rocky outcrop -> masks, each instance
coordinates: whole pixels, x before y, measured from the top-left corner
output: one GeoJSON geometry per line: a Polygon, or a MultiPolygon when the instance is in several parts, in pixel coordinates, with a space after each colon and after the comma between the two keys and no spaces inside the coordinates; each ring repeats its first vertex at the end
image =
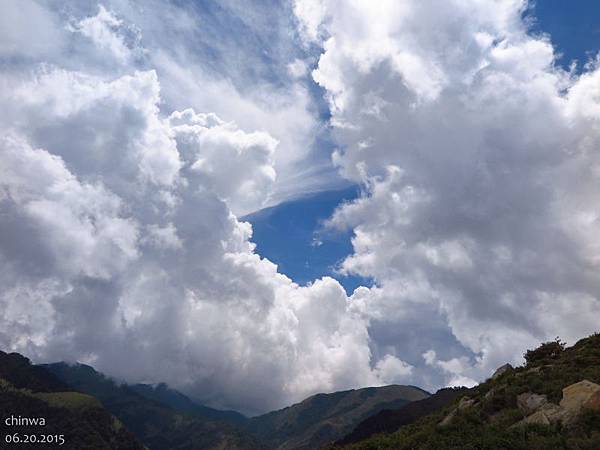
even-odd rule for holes
{"type": "Polygon", "coordinates": [[[461,398],[458,404],[451,412],[447,414],[444,418],[438,425],[440,427],[445,427],[451,424],[453,420],[459,412],[463,411],[471,407],[477,403],[476,400],[465,396],[461,398]]]}
{"type": "Polygon", "coordinates": [[[498,378],[509,371],[513,369],[512,365],[507,363],[503,365],[496,369],[491,378],[494,380],[498,378]]]}
{"type": "Polygon", "coordinates": [[[563,395],[559,405],[548,402],[545,396],[532,393],[526,393],[522,394],[517,397],[517,404],[519,408],[524,414],[529,414],[514,426],[518,426],[528,424],[542,424],[546,425],[559,422],[564,425],[569,425],[575,422],[585,409],[600,410],[600,385],[586,380],[567,386],[562,391],[563,395]]]}
{"type": "Polygon", "coordinates": [[[548,403],[546,395],[540,395],[533,393],[529,393],[520,394],[517,398],[517,405],[519,409],[526,415],[532,414],[539,409],[545,404],[548,403]]]}
{"type": "Polygon", "coordinates": [[[476,403],[476,400],[465,396],[461,398],[457,407],[458,411],[462,411],[472,406],[476,403]]]}
{"type": "Polygon", "coordinates": [[[596,410],[600,410],[600,392],[596,392],[590,396],[583,404],[583,408],[585,409],[596,410]]]}
{"type": "Polygon", "coordinates": [[[582,381],[563,388],[563,396],[560,402],[560,407],[562,411],[562,416],[560,420],[563,424],[569,424],[576,421],[577,417],[581,414],[582,410],[591,406],[593,408],[597,403],[595,399],[600,393],[600,385],[587,380],[582,381]]]}
{"type": "Polygon", "coordinates": [[[551,403],[546,403],[541,406],[539,410],[528,416],[520,422],[515,425],[530,424],[537,424],[548,425],[560,421],[562,412],[559,406],[555,404],[551,403]]]}
{"type": "Polygon", "coordinates": [[[584,404],[593,399],[600,393],[600,385],[587,380],[582,381],[566,387],[562,390],[563,397],[560,403],[561,408],[572,410],[579,410],[583,408],[584,404]]]}
{"type": "Polygon", "coordinates": [[[457,407],[450,412],[444,418],[437,426],[441,428],[449,426],[457,415],[457,407]]]}

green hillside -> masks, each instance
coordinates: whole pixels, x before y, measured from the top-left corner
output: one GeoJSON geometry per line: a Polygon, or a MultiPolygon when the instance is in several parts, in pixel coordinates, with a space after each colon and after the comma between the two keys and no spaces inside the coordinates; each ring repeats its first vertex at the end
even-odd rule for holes
{"type": "MultiPolygon", "coordinates": [[[[140,389],[149,396],[141,394],[130,386],[117,383],[89,366],[81,364],[72,365],[58,363],[45,366],[63,382],[81,391],[94,396],[146,445],[150,450],[251,450],[263,448],[254,437],[232,424],[221,420],[213,420],[217,410],[199,406],[194,410],[190,410],[192,402],[180,394],[162,388],[158,393],[145,388],[140,389]],[[184,405],[183,410],[175,409],[176,404],[184,405]]],[[[233,417],[238,421],[241,415],[233,413],[233,417]]]]}
{"type": "Polygon", "coordinates": [[[295,405],[251,419],[247,429],[257,436],[271,448],[284,449],[313,449],[334,441],[349,432],[362,420],[384,409],[398,408],[412,401],[424,399],[429,396],[427,392],[415,387],[410,386],[390,385],[391,386],[375,387],[337,392],[329,394],[316,394],[295,405]]]}
{"type": "Polygon", "coordinates": [[[160,383],[156,385],[142,384],[128,385],[129,388],[148,399],[161,403],[168,406],[177,411],[213,421],[221,421],[236,424],[242,424],[246,423],[248,419],[243,415],[238,412],[229,410],[220,410],[208,407],[197,403],[164,383],[160,383]]]}
{"type": "Polygon", "coordinates": [[[220,411],[197,404],[184,395],[164,385],[126,385],[116,383],[90,367],[82,364],[72,365],[59,363],[45,366],[63,382],[100,400],[104,406],[123,422],[143,443],[153,450],[172,449],[315,449],[332,442],[348,433],[362,420],[384,409],[395,409],[415,400],[427,398],[430,394],[415,387],[394,385],[315,395],[299,403],[283,409],[248,419],[238,413],[230,411],[220,411]]]}
{"type": "Polygon", "coordinates": [[[42,368],[30,365],[29,360],[16,353],[8,354],[0,351],[0,415],[2,419],[0,426],[0,448],[38,449],[45,448],[55,448],[79,450],[93,449],[104,450],[141,450],[145,447],[114,417],[93,397],[78,392],[74,392],[50,373],[42,368]],[[21,418],[35,419],[40,423],[44,418],[44,425],[23,424],[21,418]],[[35,439],[36,443],[29,443],[35,439]]]}
{"type": "Polygon", "coordinates": [[[361,449],[491,449],[554,449],[600,449],[600,334],[595,334],[566,349],[560,341],[549,342],[525,353],[526,365],[516,368],[508,367],[487,381],[468,391],[451,405],[401,428],[397,432],[389,434],[379,434],[356,443],[330,448],[361,449]]]}

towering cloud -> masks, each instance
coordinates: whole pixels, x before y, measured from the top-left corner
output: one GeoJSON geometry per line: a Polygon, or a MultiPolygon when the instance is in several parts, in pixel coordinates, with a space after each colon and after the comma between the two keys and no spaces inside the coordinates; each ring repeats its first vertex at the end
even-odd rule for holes
{"type": "Polygon", "coordinates": [[[365,196],[339,208],[329,222],[329,226],[354,230],[354,252],[342,264],[341,270],[375,278],[377,287],[357,291],[351,304],[371,319],[370,332],[376,352],[393,352],[415,365],[423,380],[460,384],[489,375],[491,369],[505,361],[520,362],[522,349],[558,335],[570,341],[597,330],[600,310],[598,205],[594,198],[600,186],[598,173],[599,107],[600,72],[592,61],[582,75],[558,68],[549,36],[531,36],[522,15],[528,3],[520,0],[464,1],[349,2],[341,9],[338,2],[297,0],[295,10],[306,40],[323,48],[312,78],[325,90],[338,149],[333,159],[345,176],[367,186],[365,196]]]}
{"type": "MultiPolygon", "coordinates": [[[[26,48],[1,79],[0,202],[0,282],[0,347],[21,352],[41,361],[68,359],[89,362],[106,373],[131,381],[165,381],[208,403],[254,412],[282,406],[318,391],[384,383],[410,372],[410,366],[393,357],[372,361],[366,318],[352,311],[346,293],[336,280],[325,278],[303,288],[277,272],[277,266],[255,254],[251,226],[236,217],[260,207],[272,193],[277,176],[276,152],[283,151],[278,140],[262,129],[246,130],[229,119],[188,109],[164,112],[159,74],[134,57],[145,54],[142,35],[129,42],[124,31],[135,29],[109,7],[100,7],[96,15],[69,19],[66,26],[53,11],[31,3],[38,13],[31,20],[57,26],[49,32],[61,36],[49,62],[37,53],[38,41],[29,53],[26,36],[12,36],[26,48]],[[92,53],[77,63],[69,59],[71,50],[81,48],[92,53]]],[[[12,46],[3,56],[14,59],[12,46]]]]}
{"type": "MultiPolygon", "coordinates": [[[[284,405],[315,392],[393,382],[414,383],[430,389],[445,384],[468,384],[488,375],[500,362],[518,362],[524,348],[558,335],[570,341],[596,330],[600,310],[598,209],[594,200],[599,190],[600,72],[593,61],[582,75],[557,68],[550,37],[532,35],[522,17],[525,1],[501,0],[343,2],[298,0],[282,10],[274,30],[259,34],[266,25],[250,11],[233,25],[225,20],[219,26],[242,29],[256,40],[248,44],[233,33],[218,41],[205,17],[192,7],[118,0],[103,4],[9,1],[2,3],[0,56],[4,69],[0,83],[0,347],[25,353],[40,361],[68,359],[89,362],[110,374],[131,381],[165,381],[212,405],[257,412],[284,405]],[[375,286],[358,288],[349,298],[338,282],[326,277],[302,287],[278,272],[276,266],[256,253],[250,225],[238,217],[326,183],[322,164],[327,155],[316,155],[312,143],[327,117],[335,146],[334,163],[341,176],[364,187],[364,196],[340,206],[326,224],[333,229],[352,229],[354,252],[343,261],[339,270],[375,279],[375,286]],[[314,97],[324,92],[328,114],[318,112],[314,97]],[[295,12],[299,38],[288,31],[295,12]],[[251,51],[275,40],[266,54],[251,51]]],[[[237,2],[228,2],[228,14],[242,14],[237,2]]]]}

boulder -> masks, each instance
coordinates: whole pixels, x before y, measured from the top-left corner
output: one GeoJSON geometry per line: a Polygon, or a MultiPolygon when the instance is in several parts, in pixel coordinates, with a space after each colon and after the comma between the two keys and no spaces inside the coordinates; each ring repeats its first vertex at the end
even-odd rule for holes
{"type": "Polygon", "coordinates": [[[562,417],[563,411],[558,405],[548,402],[543,405],[537,412],[541,413],[547,418],[550,423],[556,423],[561,421],[562,417]]]}
{"type": "Polygon", "coordinates": [[[523,425],[524,424],[533,424],[550,425],[550,421],[546,414],[542,411],[538,411],[530,415],[522,420],[523,425]]]}
{"type": "Polygon", "coordinates": [[[561,407],[568,410],[580,410],[587,401],[592,399],[600,390],[600,385],[587,380],[584,380],[568,386],[562,390],[563,396],[560,402],[561,407]]]}
{"type": "Polygon", "coordinates": [[[521,394],[517,398],[517,404],[520,410],[529,415],[512,426],[518,426],[528,424],[542,424],[546,425],[559,422],[564,425],[568,426],[576,422],[583,409],[587,409],[600,410],[600,385],[586,380],[582,381],[563,388],[563,396],[559,405],[548,402],[546,396],[530,393],[521,394]]]}
{"type": "Polygon", "coordinates": [[[526,415],[532,414],[538,410],[542,406],[547,403],[547,396],[528,392],[529,393],[524,393],[517,396],[517,405],[519,409],[526,415]]]}
{"type": "Polygon", "coordinates": [[[563,389],[563,396],[560,402],[561,414],[561,422],[567,425],[576,421],[581,412],[584,407],[593,407],[599,403],[597,399],[600,394],[600,385],[587,380],[584,380],[568,386],[563,389]]]}
{"type": "Polygon", "coordinates": [[[537,411],[531,414],[515,424],[511,427],[516,427],[525,425],[530,424],[534,424],[549,425],[558,422],[562,420],[562,412],[561,408],[557,405],[550,403],[544,403],[537,411]]]}
{"type": "Polygon", "coordinates": [[[583,408],[593,410],[600,410],[600,392],[596,392],[587,400],[583,403],[583,408]]]}
{"type": "Polygon", "coordinates": [[[513,369],[512,365],[507,363],[503,365],[496,369],[492,376],[493,380],[498,378],[505,373],[513,369]]]}

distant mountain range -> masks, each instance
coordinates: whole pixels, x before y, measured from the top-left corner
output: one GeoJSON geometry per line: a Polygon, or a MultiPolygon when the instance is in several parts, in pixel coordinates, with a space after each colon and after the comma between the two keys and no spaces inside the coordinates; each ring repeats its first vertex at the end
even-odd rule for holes
{"type": "Polygon", "coordinates": [[[94,396],[151,450],[192,449],[216,449],[249,450],[265,448],[258,440],[237,425],[240,421],[246,421],[245,417],[238,413],[224,412],[196,404],[183,395],[162,385],[155,387],[144,385],[131,386],[117,383],[89,366],[81,364],[72,365],[59,363],[42,366],[42,367],[75,390],[94,396]]]}
{"type": "Polygon", "coordinates": [[[375,387],[314,395],[299,403],[286,408],[249,419],[246,428],[252,434],[256,436],[270,448],[285,449],[314,449],[340,438],[350,432],[362,420],[387,408],[398,408],[412,401],[428,398],[429,393],[421,389],[412,386],[391,385],[380,387],[375,387]]]}
{"type": "Polygon", "coordinates": [[[396,431],[403,426],[414,422],[420,418],[437,411],[445,407],[464,395],[469,391],[467,388],[445,388],[424,399],[411,402],[397,409],[391,408],[383,410],[376,414],[370,416],[356,426],[352,432],[336,442],[336,444],[342,446],[363,440],[380,433],[391,433],[396,431]]]}
{"type": "Polygon", "coordinates": [[[600,335],[596,334],[569,348],[559,341],[549,342],[525,354],[527,363],[521,367],[502,366],[490,379],[474,388],[445,388],[432,395],[416,387],[395,385],[314,395],[295,405],[249,419],[236,411],[222,411],[202,405],[166,385],[120,384],[84,364],[69,365],[64,363],[36,366],[20,354],[0,352],[0,406],[2,439],[22,439],[18,446],[10,446],[7,440],[0,443],[0,448],[37,448],[141,450],[145,448],[155,450],[220,449],[224,450],[285,449],[505,449],[600,449],[600,335]],[[63,437],[66,443],[61,446],[42,446],[38,443],[22,443],[26,435],[63,437]],[[43,427],[19,422],[43,417],[48,422],[43,427]]]}
{"type": "Polygon", "coordinates": [[[157,385],[142,384],[128,385],[129,388],[146,398],[163,404],[181,413],[186,413],[201,418],[217,421],[222,421],[240,425],[246,423],[248,419],[242,414],[236,411],[215,409],[196,403],[189,398],[178,391],[170,388],[164,382],[157,385]]]}
{"type": "MultiPolygon", "coordinates": [[[[333,442],[351,431],[362,420],[387,408],[397,408],[430,395],[417,387],[395,385],[315,395],[287,408],[251,418],[234,411],[222,411],[202,405],[164,384],[153,385],[143,384],[128,385],[118,383],[87,365],[59,363],[36,366],[20,354],[0,353],[0,411],[3,417],[12,414],[23,417],[44,417],[53,424],[43,430],[65,435],[64,449],[141,449],[145,447],[152,450],[195,449],[251,450],[256,449],[315,449],[333,442]]],[[[39,431],[31,427],[21,427],[18,432],[31,433],[39,431]]],[[[3,436],[12,431],[4,426],[3,436]]],[[[19,448],[30,448],[21,443],[19,448]]]]}

